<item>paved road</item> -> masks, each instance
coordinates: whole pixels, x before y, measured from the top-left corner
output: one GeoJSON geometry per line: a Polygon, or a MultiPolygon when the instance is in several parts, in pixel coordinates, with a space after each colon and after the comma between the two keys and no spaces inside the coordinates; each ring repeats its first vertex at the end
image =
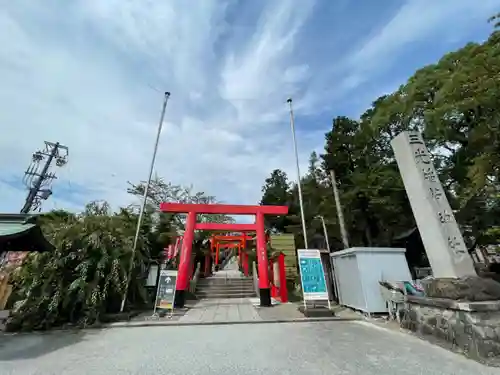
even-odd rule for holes
{"type": "Polygon", "coordinates": [[[355,322],[265,324],[247,325],[121,328],[81,333],[53,333],[42,335],[20,335],[12,337],[0,336],[0,375],[96,374],[103,375],[128,374],[157,375],[216,374],[220,375],[275,374],[279,375],[292,374],[397,375],[442,375],[499,374],[500,370],[486,367],[414,338],[399,333],[388,332],[355,322]]]}

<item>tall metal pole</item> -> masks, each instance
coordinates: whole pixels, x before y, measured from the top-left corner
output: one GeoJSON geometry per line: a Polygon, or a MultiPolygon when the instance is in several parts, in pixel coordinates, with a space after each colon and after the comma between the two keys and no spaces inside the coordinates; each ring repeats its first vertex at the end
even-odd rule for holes
{"type": "Polygon", "coordinates": [[[299,200],[301,214],[303,234],[305,245],[305,249],[308,249],[308,244],[306,228],[303,200],[301,185],[301,179],[299,163],[298,151],[295,132],[295,127],[293,110],[292,105],[292,99],[290,98],[286,100],[289,105],[290,111],[290,123],[294,148],[296,162],[297,176],[297,181],[299,200]]]}
{"type": "Polygon", "coordinates": [[[156,138],[147,183],[145,187],[144,192],[143,199],[139,214],[134,240],[132,252],[126,283],[124,292],[121,304],[120,312],[123,312],[126,301],[128,290],[130,283],[130,279],[132,274],[135,257],[136,250],[141,227],[149,189],[152,177],[153,171],[161,133],[168,100],[170,96],[170,92],[165,92],[164,96],[164,100],[160,117],[156,138]]]}
{"type": "Polygon", "coordinates": [[[319,218],[320,218],[322,222],[323,230],[325,238],[327,249],[329,253],[330,251],[330,247],[328,235],[327,228],[325,222],[324,217],[320,215],[319,218]]]}
{"type": "Polygon", "coordinates": [[[339,194],[336,181],[335,173],[333,169],[330,172],[331,181],[336,205],[339,222],[341,233],[342,238],[345,249],[349,248],[348,238],[344,220],[342,207],[340,201],[339,194]]]}

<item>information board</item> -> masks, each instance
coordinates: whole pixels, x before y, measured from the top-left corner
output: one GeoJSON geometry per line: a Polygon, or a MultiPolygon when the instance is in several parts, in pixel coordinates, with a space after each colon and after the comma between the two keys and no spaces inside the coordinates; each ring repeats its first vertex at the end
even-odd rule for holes
{"type": "Polygon", "coordinates": [[[304,250],[298,249],[298,255],[299,267],[304,300],[329,300],[329,298],[324,271],[319,250],[304,250]]]}
{"type": "Polygon", "coordinates": [[[161,270],[158,285],[156,300],[156,308],[163,309],[173,310],[173,306],[174,302],[176,285],[177,275],[178,271],[174,270],[161,270]]]}

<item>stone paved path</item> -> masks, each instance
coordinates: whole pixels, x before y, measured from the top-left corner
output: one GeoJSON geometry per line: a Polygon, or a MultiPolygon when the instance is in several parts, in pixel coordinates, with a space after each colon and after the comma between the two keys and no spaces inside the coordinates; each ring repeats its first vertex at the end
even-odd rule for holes
{"type": "Polygon", "coordinates": [[[260,320],[259,315],[253,305],[246,298],[236,299],[213,299],[201,300],[183,316],[178,321],[182,323],[198,323],[227,322],[250,321],[260,320]]]}
{"type": "Polygon", "coordinates": [[[181,323],[209,323],[253,321],[277,321],[284,320],[303,319],[304,317],[297,309],[297,305],[293,304],[281,304],[277,303],[272,307],[261,308],[255,300],[251,298],[234,298],[232,299],[208,299],[199,301],[183,316],[178,321],[181,323]]]}
{"type": "Polygon", "coordinates": [[[115,329],[0,336],[0,375],[158,375],[162,374],[175,375],[197,374],[210,375],[258,375],[262,374],[293,375],[493,375],[499,375],[499,369],[488,368],[408,335],[389,332],[353,322],[320,322],[322,323],[234,325],[215,326],[145,327],[130,329],[115,329]]]}
{"type": "Polygon", "coordinates": [[[234,256],[228,263],[223,270],[217,272],[210,278],[224,278],[231,279],[231,278],[235,279],[244,278],[243,274],[239,271],[239,269],[236,256],[235,258],[234,256]]]}
{"type": "MultiPolygon", "coordinates": [[[[203,299],[198,301],[182,316],[178,319],[179,323],[185,324],[190,323],[210,323],[233,322],[240,322],[245,321],[249,322],[260,321],[276,321],[300,319],[304,319],[304,315],[297,310],[297,305],[293,304],[281,304],[273,299],[273,307],[263,308],[259,307],[260,301],[258,297],[256,298],[203,299]]],[[[224,269],[215,273],[211,278],[234,279],[238,279],[243,277],[239,270],[236,257],[233,257],[229,262],[224,269]]]]}

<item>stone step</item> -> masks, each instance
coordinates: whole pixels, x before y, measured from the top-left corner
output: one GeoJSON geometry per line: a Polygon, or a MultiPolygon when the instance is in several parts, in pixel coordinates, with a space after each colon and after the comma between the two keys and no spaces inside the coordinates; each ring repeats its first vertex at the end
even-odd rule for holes
{"type": "Polygon", "coordinates": [[[212,293],[216,294],[223,293],[255,293],[255,290],[252,288],[248,288],[242,289],[244,288],[232,289],[225,289],[221,288],[217,289],[206,289],[200,288],[202,289],[197,289],[195,293],[201,293],[208,294],[212,293]]]}
{"type": "Polygon", "coordinates": [[[236,282],[253,282],[253,278],[245,277],[211,277],[205,278],[201,278],[200,277],[199,282],[223,282],[227,281],[236,282]]]}
{"type": "Polygon", "coordinates": [[[222,282],[204,282],[198,281],[196,286],[204,287],[215,286],[226,287],[224,286],[248,287],[252,287],[254,283],[252,282],[254,281],[248,282],[236,282],[232,281],[222,282]]]}
{"type": "Polygon", "coordinates": [[[251,293],[255,293],[255,290],[251,289],[235,289],[231,290],[223,289],[217,289],[211,290],[199,289],[194,293],[199,294],[232,294],[251,293]]]}
{"type": "Polygon", "coordinates": [[[256,294],[253,292],[245,292],[241,293],[196,293],[196,297],[202,299],[218,299],[223,298],[227,299],[232,298],[249,298],[256,297],[256,294]]]}
{"type": "Polygon", "coordinates": [[[201,284],[197,283],[197,288],[253,288],[253,283],[241,284],[227,283],[229,284],[201,284]]]}
{"type": "Polygon", "coordinates": [[[201,295],[211,295],[218,294],[216,295],[223,294],[255,294],[255,290],[197,290],[194,294],[201,295]]]}
{"type": "Polygon", "coordinates": [[[199,279],[196,285],[253,285],[253,280],[248,280],[230,279],[224,280],[226,279],[222,280],[200,280],[199,279]]]}

